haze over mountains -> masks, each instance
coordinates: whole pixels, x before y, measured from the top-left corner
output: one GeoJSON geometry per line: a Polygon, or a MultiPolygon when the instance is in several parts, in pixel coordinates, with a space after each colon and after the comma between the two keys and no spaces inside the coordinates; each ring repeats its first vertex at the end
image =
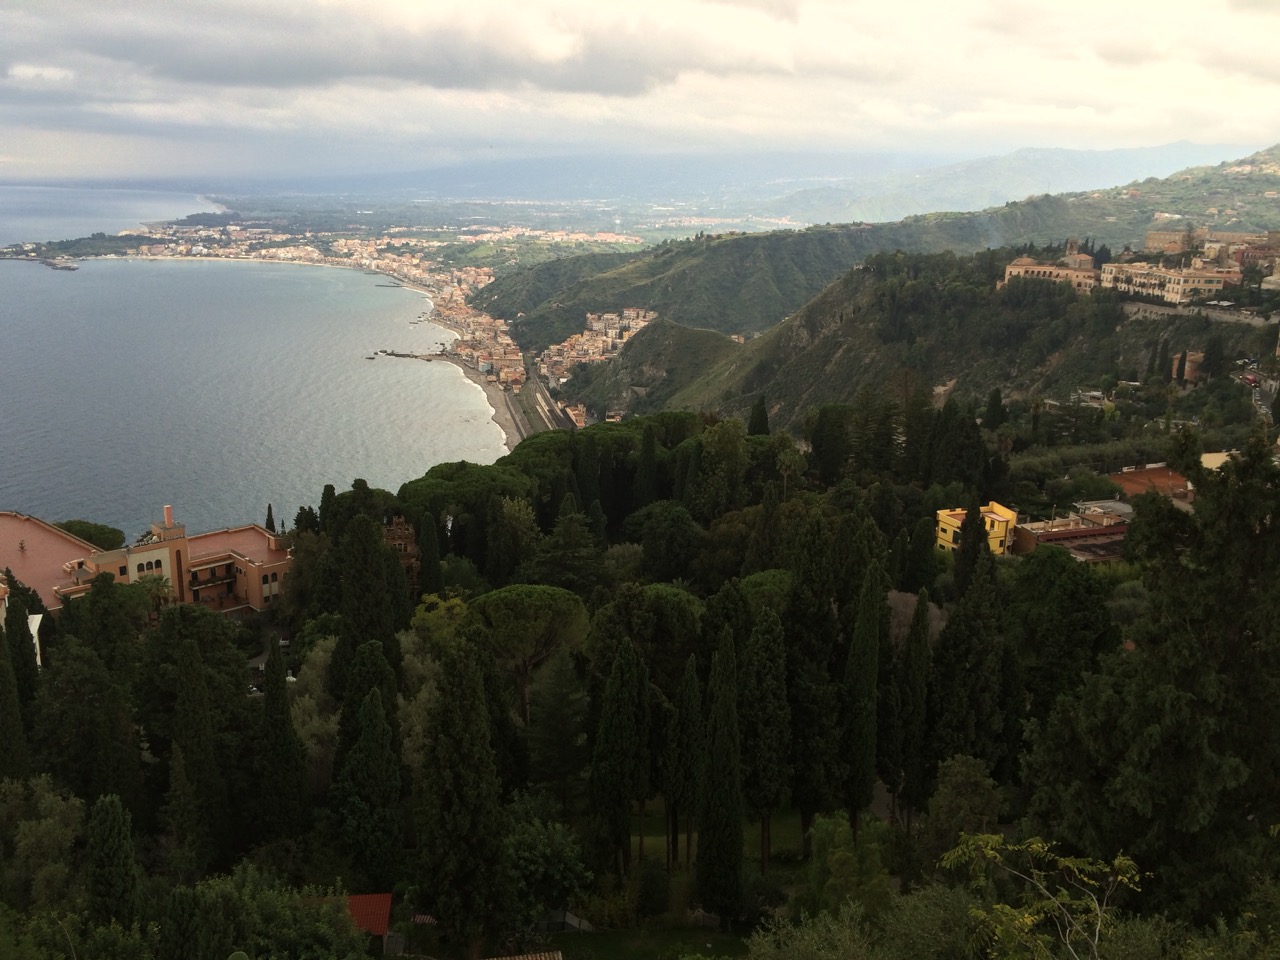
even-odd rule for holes
{"type": "Polygon", "coordinates": [[[944,210],[975,210],[1037,194],[1095,189],[1168,174],[1190,166],[1215,163],[1246,154],[1262,145],[1195,144],[1182,141],[1156,147],[1110,150],[1026,149],[1003,155],[967,157],[944,153],[871,152],[854,154],[797,153],[576,155],[460,164],[400,173],[345,176],[110,181],[112,185],[150,187],[229,195],[303,194],[392,199],[592,202],[615,201],[677,207],[692,216],[777,219],[808,223],[896,220],[909,215],[944,210]]]}

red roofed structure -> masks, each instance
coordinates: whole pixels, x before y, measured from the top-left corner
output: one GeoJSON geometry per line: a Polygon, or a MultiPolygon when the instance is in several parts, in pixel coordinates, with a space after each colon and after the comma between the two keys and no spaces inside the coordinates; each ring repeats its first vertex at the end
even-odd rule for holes
{"type": "Polygon", "coordinates": [[[356,926],[361,930],[374,936],[385,937],[389,930],[389,921],[393,894],[389,893],[382,894],[353,894],[346,897],[348,910],[356,926]]]}

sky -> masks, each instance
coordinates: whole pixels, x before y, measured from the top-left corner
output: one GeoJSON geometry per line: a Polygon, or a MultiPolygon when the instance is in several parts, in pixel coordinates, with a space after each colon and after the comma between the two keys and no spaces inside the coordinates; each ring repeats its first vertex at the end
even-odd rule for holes
{"type": "Polygon", "coordinates": [[[1109,148],[1151,146],[1178,141],[1269,144],[1280,141],[1280,0],[1201,0],[1192,14],[1178,2],[1088,0],[1059,4],[1004,0],[333,0],[5,0],[0,6],[0,180],[392,172],[483,160],[585,154],[757,151],[933,151],[977,157],[1028,147],[1109,148]]]}

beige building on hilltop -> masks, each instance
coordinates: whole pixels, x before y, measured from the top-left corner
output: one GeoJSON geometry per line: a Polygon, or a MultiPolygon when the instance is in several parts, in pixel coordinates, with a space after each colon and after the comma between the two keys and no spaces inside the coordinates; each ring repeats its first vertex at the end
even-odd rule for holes
{"type": "Polygon", "coordinates": [[[1074,238],[1067,241],[1066,254],[1054,263],[1043,263],[1030,257],[1019,257],[1006,266],[1005,275],[1000,287],[1016,276],[1066,283],[1079,293],[1087,293],[1099,284],[1099,272],[1094,266],[1094,258],[1090,255],[1079,251],[1078,243],[1074,238]]]}
{"type": "Polygon", "coordinates": [[[1239,283],[1241,272],[1237,265],[1222,267],[1208,264],[1196,257],[1189,268],[1165,268],[1156,264],[1142,263],[1109,263],[1103,266],[1101,273],[1101,286],[1127,293],[1158,297],[1171,304],[1185,304],[1195,300],[1219,297],[1227,285],[1239,283]]]}

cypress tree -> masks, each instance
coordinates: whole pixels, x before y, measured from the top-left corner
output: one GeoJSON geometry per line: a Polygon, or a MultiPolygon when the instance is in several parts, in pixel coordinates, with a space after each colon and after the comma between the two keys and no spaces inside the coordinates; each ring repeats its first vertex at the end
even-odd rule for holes
{"type": "Polygon", "coordinates": [[[658,499],[656,451],[656,434],[652,423],[647,423],[644,429],[633,488],[633,510],[638,510],[658,499]]]}
{"type": "Polygon", "coordinates": [[[273,513],[273,505],[269,502],[268,504],[264,527],[269,531],[273,533],[277,532],[273,513]]]}
{"type": "Polygon", "coordinates": [[[665,765],[665,796],[668,806],[672,862],[679,862],[680,811],[684,810],[686,821],[686,862],[691,862],[694,811],[700,806],[706,754],[705,737],[704,704],[695,655],[689,654],[669,720],[665,765]]]}
{"type": "Polygon", "coordinates": [[[131,818],[116,795],[99,797],[93,806],[87,828],[87,851],[86,892],[88,917],[96,925],[105,926],[114,921],[128,929],[137,919],[139,903],[138,866],[135,859],[131,831],[131,818]]]}
{"type": "Polygon", "coordinates": [[[702,811],[699,821],[699,846],[696,871],[697,894],[706,909],[732,921],[742,907],[743,887],[743,802],[736,663],[732,639],[725,630],[718,651],[713,655],[708,693],[710,712],[708,726],[706,771],[708,783],[716,786],[704,792],[702,811]]]}
{"type": "Polygon", "coordinates": [[[750,413],[747,430],[749,436],[768,436],[770,432],[769,420],[765,397],[762,393],[755,399],[750,413]]]}
{"type": "Polygon", "coordinates": [[[326,484],[323,489],[318,515],[319,524],[321,531],[329,535],[331,539],[336,539],[336,532],[334,528],[336,519],[335,514],[336,492],[334,484],[326,484]]]}
{"type": "MultiPolygon", "coordinates": [[[[367,516],[358,515],[349,521],[339,546],[339,561],[343,570],[340,609],[347,626],[341,646],[348,650],[353,660],[356,647],[369,640],[376,640],[383,645],[383,653],[395,674],[399,676],[401,657],[396,631],[408,625],[408,595],[403,573],[395,552],[385,545],[380,523],[367,516]]],[[[348,663],[339,664],[336,648],[330,670],[341,674],[331,677],[331,690],[337,699],[344,695],[348,677],[342,674],[348,663]]]]}
{"type": "Polygon", "coordinates": [[[774,610],[766,608],[752,630],[746,646],[740,687],[743,788],[743,796],[748,812],[761,823],[761,873],[768,873],[771,848],[771,816],[786,800],[790,769],[791,718],[786,696],[786,661],[785,634],[780,620],[774,610]]]}
{"type": "Polygon", "coordinates": [[[380,887],[389,885],[394,881],[401,845],[400,812],[401,778],[399,757],[392,744],[392,731],[386,721],[379,689],[369,689],[361,704],[358,718],[359,734],[346,756],[335,783],[334,791],[345,844],[358,867],[371,882],[380,887]]]}
{"type": "Polygon", "coordinates": [[[419,577],[420,592],[425,595],[440,593],[443,587],[440,561],[439,544],[435,519],[431,513],[425,513],[422,518],[418,530],[418,541],[421,563],[419,577]]]}
{"type": "Polygon", "coordinates": [[[35,647],[28,622],[28,610],[23,598],[15,592],[10,592],[3,626],[7,648],[4,652],[10,661],[20,709],[24,727],[29,734],[32,730],[33,706],[39,680],[35,647]]]}
{"type": "Polygon", "coordinates": [[[11,661],[6,650],[0,650],[0,744],[4,745],[0,752],[0,779],[24,779],[30,771],[30,754],[27,736],[22,717],[19,698],[11,661]]]}
{"type": "Polygon", "coordinates": [[[600,477],[600,457],[595,435],[591,433],[575,434],[574,438],[580,437],[580,441],[575,446],[575,474],[580,503],[588,505],[601,498],[600,477]]]}
{"type": "Polygon", "coordinates": [[[887,574],[892,585],[897,589],[903,589],[903,585],[906,575],[910,551],[910,539],[905,527],[900,529],[891,546],[888,557],[888,565],[887,574]]]}
{"type": "Polygon", "coordinates": [[[167,864],[171,875],[181,883],[193,883],[206,872],[211,852],[211,844],[206,825],[202,819],[198,797],[186,771],[186,764],[181,745],[175,744],[171,753],[169,786],[161,816],[164,829],[163,844],[165,848],[167,864]]]}
{"type": "Polygon", "coordinates": [[[263,835],[269,838],[297,836],[306,829],[308,760],[305,749],[292,724],[283,658],[278,643],[273,640],[269,642],[264,678],[264,709],[258,777],[261,793],[257,811],[261,819],[263,835]]]}
{"type": "Polygon", "coordinates": [[[615,863],[620,854],[621,871],[625,874],[630,870],[630,813],[632,803],[647,793],[648,773],[648,731],[640,726],[647,719],[648,693],[647,671],[630,639],[624,637],[619,644],[605,690],[599,726],[593,751],[591,777],[591,793],[593,812],[600,824],[602,845],[608,849],[615,863]]]}
{"type": "Polygon", "coordinates": [[[922,589],[918,595],[915,609],[902,654],[898,661],[898,686],[902,736],[902,782],[896,789],[896,795],[907,806],[909,828],[911,813],[923,805],[928,796],[927,698],[930,656],[929,623],[930,602],[928,592],[922,589]]]}
{"type": "Polygon", "coordinates": [[[506,829],[499,797],[499,784],[488,725],[488,711],[480,669],[471,651],[456,642],[447,644],[442,654],[437,696],[430,708],[427,728],[433,731],[422,762],[420,842],[422,857],[418,888],[426,893],[426,906],[438,919],[443,932],[467,945],[469,957],[478,957],[483,934],[504,901],[502,853],[506,829]]]}
{"type": "Polygon", "coordinates": [[[752,528],[748,543],[742,570],[743,576],[776,567],[781,562],[782,548],[782,529],[777,487],[771,480],[765,484],[759,520],[752,528]]]}
{"type": "Polygon", "coordinates": [[[343,696],[338,726],[334,765],[335,770],[340,769],[346,755],[360,735],[360,716],[365,698],[370,690],[376,689],[380,691],[382,713],[392,735],[392,741],[397,757],[401,754],[401,733],[396,696],[396,677],[385,657],[383,645],[375,640],[368,640],[357,648],[348,676],[348,684],[343,696]]]}
{"type": "Polygon", "coordinates": [[[856,828],[859,814],[871,804],[876,778],[877,743],[877,687],[879,671],[881,608],[884,603],[881,570],[874,563],[866,570],[856,609],[844,672],[841,694],[841,751],[845,765],[840,797],[848,812],[851,825],[856,828]]]}
{"type": "Polygon", "coordinates": [[[173,743],[181,748],[185,763],[185,772],[197,801],[204,834],[209,840],[208,856],[200,859],[216,863],[225,851],[229,825],[227,816],[228,798],[227,785],[218,764],[213,736],[213,720],[204,664],[198,647],[194,640],[181,640],[177,660],[177,675],[185,678],[183,695],[178,698],[174,720],[173,743]]]}
{"type": "Polygon", "coordinates": [[[960,542],[955,552],[954,577],[957,594],[963,594],[967,589],[980,554],[989,550],[985,524],[978,498],[974,495],[967,509],[959,530],[960,542]]]}
{"type": "Polygon", "coordinates": [[[908,592],[917,592],[932,586],[938,570],[936,519],[930,516],[924,516],[917,521],[911,533],[908,556],[901,589],[908,592]]]}
{"type": "Polygon", "coordinates": [[[1172,376],[1172,370],[1170,346],[1168,339],[1161,339],[1158,350],[1157,369],[1157,373],[1162,383],[1168,383],[1172,376]]]}
{"type": "Polygon", "coordinates": [[[1185,374],[1187,362],[1187,351],[1183,350],[1179,355],[1176,368],[1175,378],[1179,386],[1185,385],[1185,374]]]}

